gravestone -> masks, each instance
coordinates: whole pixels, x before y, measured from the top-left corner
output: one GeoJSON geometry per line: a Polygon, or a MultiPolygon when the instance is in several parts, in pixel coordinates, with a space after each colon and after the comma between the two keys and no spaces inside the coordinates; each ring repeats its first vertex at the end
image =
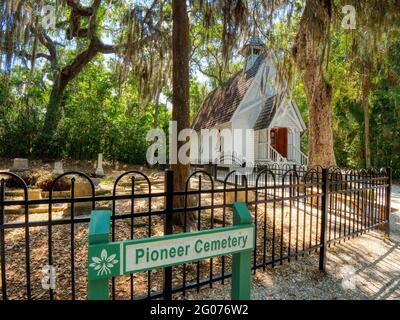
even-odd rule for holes
{"type": "Polygon", "coordinates": [[[92,190],[91,185],[87,182],[76,182],[75,185],[74,191],[75,197],[91,197],[92,195],[92,190]]]}
{"type": "Polygon", "coordinates": [[[58,175],[60,175],[64,173],[63,166],[62,162],[60,161],[58,161],[54,163],[54,167],[53,174],[58,175]]]}
{"type": "MultiPolygon", "coordinates": [[[[76,182],[74,188],[74,198],[87,197],[92,197],[92,190],[91,185],[87,182],[76,182]]],[[[82,214],[86,214],[90,212],[92,208],[92,202],[75,202],[74,205],[75,210],[75,214],[81,215],[82,214]]],[[[71,204],[68,204],[69,208],[71,208],[71,204]]]]}
{"type": "Polygon", "coordinates": [[[28,199],[31,200],[40,200],[42,199],[41,195],[41,191],[43,190],[40,189],[28,189],[28,199]]]}
{"type": "Polygon", "coordinates": [[[104,177],[105,175],[103,168],[103,157],[102,153],[99,153],[98,156],[97,166],[96,171],[95,173],[97,177],[104,177]]]}
{"type": "MultiPolygon", "coordinates": [[[[40,200],[42,199],[41,194],[42,189],[28,189],[28,199],[31,200],[40,200]]],[[[40,206],[41,205],[32,205],[29,207],[36,208],[40,206]]],[[[48,207],[47,205],[46,207],[48,207]]]]}
{"type": "Polygon", "coordinates": [[[29,166],[28,159],[20,158],[15,158],[13,162],[13,165],[11,171],[14,172],[20,172],[29,170],[29,166]]]}

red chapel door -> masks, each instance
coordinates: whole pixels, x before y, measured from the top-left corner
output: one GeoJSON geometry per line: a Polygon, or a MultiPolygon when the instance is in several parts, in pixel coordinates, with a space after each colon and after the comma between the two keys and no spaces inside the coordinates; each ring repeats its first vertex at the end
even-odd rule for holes
{"type": "Polygon", "coordinates": [[[276,128],[271,130],[271,146],[277,150],[283,157],[287,158],[288,152],[288,129],[286,128],[276,128]]]}

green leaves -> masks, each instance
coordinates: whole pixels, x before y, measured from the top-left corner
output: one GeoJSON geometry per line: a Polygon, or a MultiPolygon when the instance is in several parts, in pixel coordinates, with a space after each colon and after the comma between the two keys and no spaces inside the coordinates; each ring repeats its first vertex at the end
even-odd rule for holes
{"type": "MultiPolygon", "coordinates": [[[[52,147],[56,152],[58,157],[81,159],[95,159],[101,151],[107,159],[133,163],[144,164],[147,146],[146,133],[154,125],[154,104],[138,102],[138,89],[137,82],[133,76],[128,79],[127,83],[121,85],[113,72],[106,66],[106,62],[101,56],[83,70],[67,89],[62,105],[62,119],[57,129],[55,139],[52,143],[52,147]]],[[[14,75],[8,81],[0,81],[0,156],[9,158],[21,156],[25,157],[40,156],[39,150],[34,149],[34,142],[38,139],[43,124],[44,112],[48,101],[49,89],[42,87],[39,70],[35,71],[32,79],[29,78],[29,71],[26,70],[14,75]],[[21,90],[29,80],[32,86],[25,86],[26,91],[21,90]]],[[[165,105],[159,104],[159,127],[166,127],[170,116],[165,105]]],[[[41,147],[39,142],[35,147],[41,147]]]]}

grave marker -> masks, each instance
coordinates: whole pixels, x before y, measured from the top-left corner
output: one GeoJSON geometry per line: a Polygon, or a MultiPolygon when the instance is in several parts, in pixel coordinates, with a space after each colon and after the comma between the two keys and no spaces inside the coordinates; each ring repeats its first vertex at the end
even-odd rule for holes
{"type": "Polygon", "coordinates": [[[29,170],[29,164],[28,159],[22,158],[15,158],[13,161],[13,165],[11,171],[14,172],[18,172],[25,171],[29,170]]]}
{"type": "Polygon", "coordinates": [[[95,173],[97,177],[104,177],[105,175],[103,168],[103,154],[101,153],[99,153],[98,156],[96,172],[95,173]]]}
{"type": "MultiPolygon", "coordinates": [[[[87,198],[88,197],[92,197],[92,190],[91,185],[87,182],[76,182],[74,188],[74,197],[77,198],[83,197],[87,198]]],[[[78,214],[89,214],[92,208],[92,202],[76,202],[74,203],[75,213],[78,214]]],[[[69,204],[68,208],[71,208],[71,204],[69,204]]]]}
{"type": "Polygon", "coordinates": [[[58,175],[60,175],[64,173],[63,166],[62,162],[60,161],[58,161],[54,163],[54,167],[53,174],[58,175]]]}

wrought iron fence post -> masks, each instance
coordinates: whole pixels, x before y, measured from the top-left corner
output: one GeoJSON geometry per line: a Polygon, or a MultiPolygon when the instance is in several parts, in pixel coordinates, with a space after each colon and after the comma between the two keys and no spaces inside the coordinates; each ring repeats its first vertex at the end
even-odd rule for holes
{"type": "MultiPolygon", "coordinates": [[[[173,230],[172,217],[173,211],[174,183],[173,185],[174,171],[171,169],[167,169],[165,172],[165,191],[166,195],[165,206],[164,232],[165,235],[172,234],[173,230]]],[[[164,275],[163,294],[165,300],[172,300],[172,267],[164,268],[164,275]]]]}
{"type": "Polygon", "coordinates": [[[214,165],[214,171],[213,169],[214,180],[216,181],[218,177],[218,165],[216,162],[214,165]]]}
{"type": "Polygon", "coordinates": [[[391,203],[391,196],[392,176],[392,170],[389,166],[387,169],[388,180],[386,192],[386,209],[385,216],[387,223],[386,221],[385,228],[385,233],[387,237],[390,237],[390,223],[391,203]]]}
{"type": "Polygon", "coordinates": [[[328,196],[328,169],[324,168],[322,171],[322,193],[321,208],[321,212],[320,245],[321,243],[320,251],[319,266],[319,270],[326,272],[325,271],[326,267],[326,260],[327,238],[327,224],[328,218],[327,214],[328,210],[328,202],[327,204],[328,196]]]}

